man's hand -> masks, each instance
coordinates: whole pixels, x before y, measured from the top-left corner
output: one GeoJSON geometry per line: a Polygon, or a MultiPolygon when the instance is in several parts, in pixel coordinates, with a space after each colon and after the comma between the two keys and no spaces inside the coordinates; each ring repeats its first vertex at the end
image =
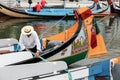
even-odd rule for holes
{"type": "Polygon", "coordinates": [[[35,53],[35,57],[39,57],[40,53],[40,51],[38,51],[35,53]]]}

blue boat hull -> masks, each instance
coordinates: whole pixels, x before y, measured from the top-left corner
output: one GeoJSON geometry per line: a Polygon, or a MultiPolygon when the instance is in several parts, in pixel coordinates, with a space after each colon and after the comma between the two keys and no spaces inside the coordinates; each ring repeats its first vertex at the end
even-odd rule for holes
{"type": "Polygon", "coordinates": [[[70,8],[66,9],[68,8],[45,8],[40,10],[42,11],[38,12],[33,11],[32,7],[31,9],[27,9],[27,12],[25,13],[32,14],[40,16],[67,16],[65,15],[70,16],[74,16],[73,10],[75,9],[70,8]]]}

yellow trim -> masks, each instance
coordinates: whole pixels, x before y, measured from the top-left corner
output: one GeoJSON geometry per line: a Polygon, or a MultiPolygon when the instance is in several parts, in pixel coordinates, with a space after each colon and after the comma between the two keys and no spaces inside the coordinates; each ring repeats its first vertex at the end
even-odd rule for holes
{"type": "Polygon", "coordinates": [[[115,64],[119,64],[120,62],[120,55],[119,57],[113,58],[111,61],[115,64]]]}
{"type": "MultiPolygon", "coordinates": [[[[108,53],[105,45],[104,40],[101,34],[100,33],[96,35],[97,39],[97,46],[95,48],[91,48],[90,43],[91,45],[91,30],[92,26],[94,26],[92,23],[93,17],[94,17],[92,14],[91,16],[85,19],[84,22],[85,25],[87,29],[88,37],[88,48],[89,46],[88,50],[89,48],[88,53],[88,58],[99,57],[100,56],[104,56],[108,54],[106,53],[108,53]]],[[[81,9],[77,9],[79,10],[79,13],[81,13],[81,9]]],[[[86,10],[85,8],[84,10],[86,10]]]]}
{"type": "Polygon", "coordinates": [[[72,37],[75,32],[77,28],[76,26],[78,26],[78,20],[76,23],[67,30],[65,30],[65,31],[60,33],[46,38],[48,40],[59,40],[63,42],[67,41],[68,40],[72,37]]]}

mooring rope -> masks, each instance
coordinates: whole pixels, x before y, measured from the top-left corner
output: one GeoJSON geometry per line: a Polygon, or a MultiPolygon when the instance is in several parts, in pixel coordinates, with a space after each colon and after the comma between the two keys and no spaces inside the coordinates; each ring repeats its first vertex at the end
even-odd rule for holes
{"type": "MultiPolygon", "coordinates": [[[[49,62],[49,61],[40,56],[39,57],[40,59],[45,62],[49,62]]],[[[30,51],[32,55],[36,56],[35,55],[32,51],[30,51]]]]}
{"type": "Polygon", "coordinates": [[[45,32],[44,32],[40,35],[41,39],[45,33],[46,33],[59,23],[67,16],[67,14],[63,17],[52,26],[48,28],[45,32]]]}

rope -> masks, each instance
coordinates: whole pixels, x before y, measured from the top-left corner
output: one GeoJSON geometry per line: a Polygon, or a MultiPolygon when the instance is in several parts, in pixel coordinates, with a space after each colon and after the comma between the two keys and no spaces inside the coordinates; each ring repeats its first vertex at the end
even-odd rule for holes
{"type": "Polygon", "coordinates": [[[68,76],[69,80],[73,80],[72,77],[71,72],[69,70],[65,70],[68,74],[68,76]]]}
{"type": "MultiPolygon", "coordinates": [[[[18,43],[16,50],[14,51],[19,52],[21,51],[20,45],[18,43]]],[[[45,62],[49,62],[47,60],[40,56],[39,57],[40,59],[45,62]]],[[[35,55],[33,52],[29,50],[33,56],[34,55],[35,55]]]]}
{"type": "Polygon", "coordinates": [[[60,22],[67,16],[67,14],[63,17],[59,20],[59,21],[49,28],[44,32],[41,34],[41,38],[42,38],[44,34],[48,32],[50,30],[60,22]]]}
{"type": "MultiPolygon", "coordinates": [[[[39,57],[40,59],[45,62],[49,62],[49,61],[40,56],[39,57]]],[[[30,51],[32,55],[36,55],[31,51],[30,51]]]]}

